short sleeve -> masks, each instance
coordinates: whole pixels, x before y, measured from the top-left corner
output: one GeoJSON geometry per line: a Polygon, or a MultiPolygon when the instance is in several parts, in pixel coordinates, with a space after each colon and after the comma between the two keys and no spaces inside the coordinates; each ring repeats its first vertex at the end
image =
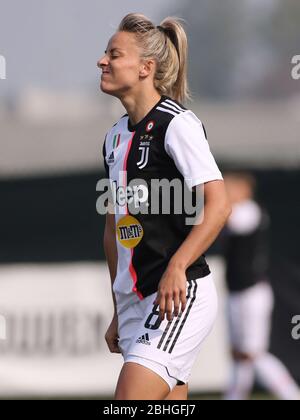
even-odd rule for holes
{"type": "Polygon", "coordinates": [[[109,178],[109,167],[106,161],[106,140],[107,136],[106,134],[105,139],[103,143],[102,153],[103,157],[104,166],[107,178],[109,178]]]}
{"type": "Polygon", "coordinates": [[[173,119],[170,123],[165,136],[165,149],[168,154],[174,161],[177,168],[184,178],[189,188],[215,180],[223,180],[222,175],[210,150],[206,137],[206,133],[201,122],[192,111],[186,111],[173,119]]]}

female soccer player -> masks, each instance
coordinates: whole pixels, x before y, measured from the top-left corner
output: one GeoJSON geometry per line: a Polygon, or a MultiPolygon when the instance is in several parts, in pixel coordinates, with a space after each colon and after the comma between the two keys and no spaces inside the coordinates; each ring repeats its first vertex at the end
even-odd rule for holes
{"type": "Polygon", "coordinates": [[[102,72],[100,89],[105,93],[116,97],[121,101],[127,112],[107,134],[103,149],[105,167],[114,192],[113,196],[114,214],[107,214],[104,238],[104,246],[111,276],[115,313],[105,336],[110,352],[122,354],[124,359],[115,394],[116,400],[163,399],[187,399],[187,383],[200,346],[211,330],[216,316],[217,300],[213,280],[203,254],[216,238],[228,218],[230,211],[222,176],[209,149],[203,125],[193,113],[181,104],[188,97],[187,76],[187,38],[184,30],[177,18],[167,18],[157,27],[141,14],[129,14],[122,21],[117,31],[109,41],[105,54],[97,63],[102,72]],[[178,194],[185,190],[186,185],[195,200],[197,189],[204,190],[204,208],[193,226],[188,221],[188,211],[180,209],[180,204],[187,204],[185,199],[178,199],[178,194]],[[173,195],[166,194],[166,188],[173,182],[173,195]],[[161,181],[163,185],[152,184],[152,180],[161,181]],[[158,200],[165,200],[161,209],[158,200]]]}

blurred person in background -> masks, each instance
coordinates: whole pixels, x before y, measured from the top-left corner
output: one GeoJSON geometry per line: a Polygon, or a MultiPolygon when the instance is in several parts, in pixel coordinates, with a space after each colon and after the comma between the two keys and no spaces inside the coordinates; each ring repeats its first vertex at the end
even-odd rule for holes
{"type": "Polygon", "coordinates": [[[225,246],[226,272],[227,285],[229,290],[228,305],[229,326],[233,364],[230,384],[226,392],[225,399],[232,400],[243,400],[249,398],[256,377],[263,386],[277,398],[285,400],[292,400],[299,399],[300,395],[298,387],[281,361],[268,352],[272,313],[274,300],[273,293],[268,277],[269,253],[268,233],[270,228],[269,216],[254,198],[256,181],[250,173],[244,172],[231,172],[224,176],[225,184],[232,207],[232,213],[222,234],[225,246]]]}
{"type": "Polygon", "coordinates": [[[118,190],[128,191],[128,182],[138,178],[146,181],[150,190],[151,179],[190,180],[190,189],[198,187],[204,189],[205,214],[203,223],[187,226],[184,213],[178,214],[171,210],[170,214],[144,214],[140,212],[133,218],[129,211],[129,200],[123,205],[114,201],[115,214],[107,214],[104,238],[104,246],[112,282],[115,313],[105,337],[111,353],[122,353],[124,359],[115,394],[116,400],[165,399],[187,399],[188,380],[201,345],[211,330],[216,317],[217,301],[213,279],[203,254],[215,239],[224,225],[230,212],[229,205],[222,176],[210,151],[203,126],[193,112],[185,108],[182,103],[188,97],[187,78],[187,36],[179,20],[175,18],[166,18],[158,27],[141,14],[129,14],[121,22],[118,30],[109,41],[105,55],[99,60],[98,67],[102,69],[101,91],[118,98],[128,113],[120,119],[107,134],[103,149],[103,155],[108,178],[118,186],[118,190]],[[131,239],[126,241],[126,231],[131,239]]]}

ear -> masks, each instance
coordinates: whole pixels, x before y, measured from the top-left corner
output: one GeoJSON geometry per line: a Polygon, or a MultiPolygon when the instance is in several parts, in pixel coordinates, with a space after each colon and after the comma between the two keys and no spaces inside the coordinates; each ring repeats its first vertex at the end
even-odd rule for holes
{"type": "Polygon", "coordinates": [[[144,60],[143,60],[140,67],[139,76],[143,78],[147,77],[151,74],[154,73],[155,69],[156,63],[154,59],[146,59],[144,60]]]}

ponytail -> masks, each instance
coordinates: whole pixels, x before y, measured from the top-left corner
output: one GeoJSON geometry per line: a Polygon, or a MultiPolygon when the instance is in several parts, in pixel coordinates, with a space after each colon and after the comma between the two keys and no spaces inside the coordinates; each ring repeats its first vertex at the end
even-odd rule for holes
{"type": "Polygon", "coordinates": [[[187,77],[187,67],[188,43],[186,33],[179,19],[170,17],[163,20],[159,26],[155,26],[148,18],[141,14],[131,13],[124,17],[119,26],[119,31],[127,31],[135,34],[142,51],[142,58],[154,58],[156,61],[156,72],[154,78],[154,86],[161,95],[166,95],[181,103],[190,98],[187,77]]]}

